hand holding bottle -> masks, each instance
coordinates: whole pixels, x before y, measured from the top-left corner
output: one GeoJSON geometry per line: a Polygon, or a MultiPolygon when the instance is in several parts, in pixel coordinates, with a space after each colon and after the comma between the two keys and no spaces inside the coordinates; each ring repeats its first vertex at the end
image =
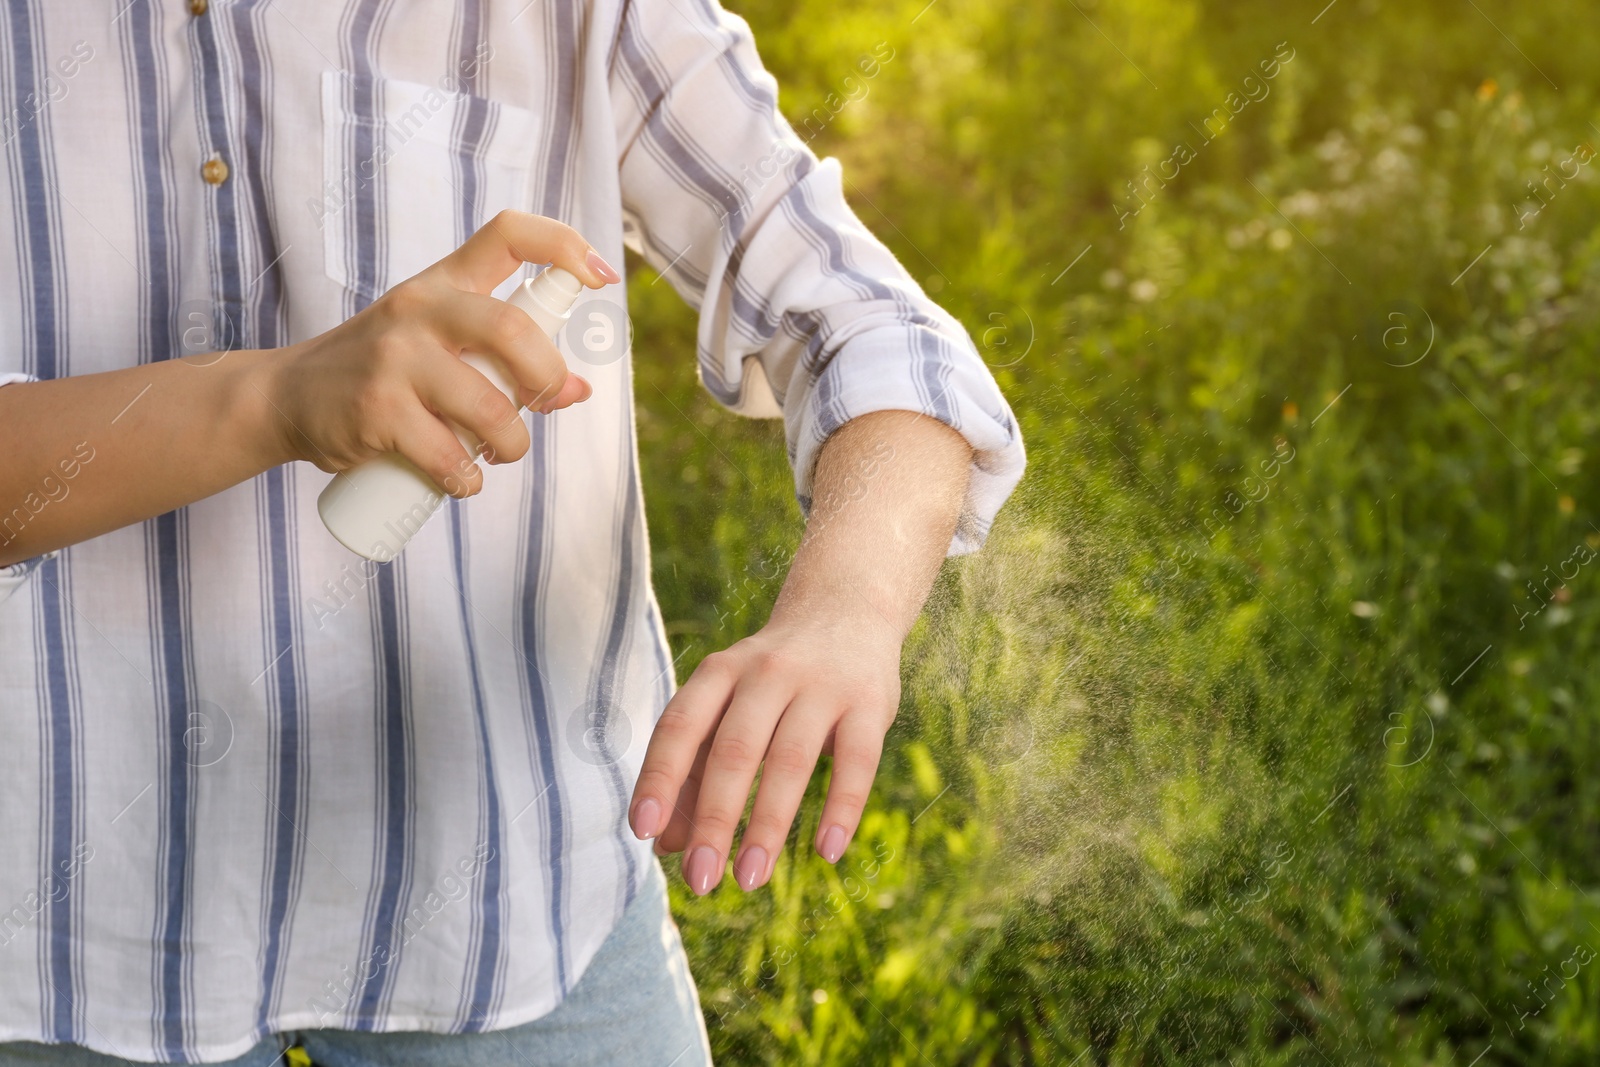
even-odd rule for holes
{"type": "Polygon", "coordinates": [[[586,399],[593,390],[583,378],[570,372],[551,338],[521,309],[488,294],[524,263],[553,263],[593,289],[621,279],[575,230],[551,219],[514,211],[499,213],[454,252],[412,278],[398,284],[363,311],[329,332],[284,350],[275,365],[268,394],[282,418],[285,451],[332,474],[396,452],[450,496],[469,497],[481,489],[483,476],[452,427],[460,427],[482,442],[488,462],[512,462],[525,454],[531,444],[518,407],[484,373],[460,357],[467,352],[497,360],[514,380],[521,405],[548,412],[586,399]]]}
{"type": "Polygon", "coordinates": [[[519,401],[545,411],[589,397],[589,384],[568,372],[558,349],[527,313],[488,295],[524,263],[552,263],[591,289],[621,280],[578,233],[556,221],[518,212],[502,212],[447,258],[399,285],[345,323],[315,338],[281,348],[228,350],[198,360],[160,359],[111,370],[6,385],[0,392],[0,497],[21,501],[57,472],[62,457],[93,446],[95,461],[80,468],[70,497],[54,501],[0,543],[0,567],[13,564],[202,500],[281,464],[304,459],[331,473],[374,460],[391,467],[396,453],[429,491],[468,497],[482,488],[481,474],[451,426],[487,443],[490,462],[514,461],[530,446],[517,406],[461,355],[483,356],[505,367],[519,401]]]}

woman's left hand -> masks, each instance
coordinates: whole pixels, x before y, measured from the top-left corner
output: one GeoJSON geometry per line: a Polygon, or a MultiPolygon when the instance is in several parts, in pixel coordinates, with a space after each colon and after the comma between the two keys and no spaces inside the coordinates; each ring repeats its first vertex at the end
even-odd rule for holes
{"type": "Polygon", "coordinates": [[[900,636],[866,604],[837,604],[827,620],[816,610],[803,617],[775,617],[761,631],[704,659],[667,706],[650,741],[630,812],[630,825],[640,838],[657,837],[657,854],[686,851],[682,873],[695,893],[702,896],[719,883],[758,768],[762,780],[734,868],[736,882],[747,892],[767,883],[821,753],[833,755],[833,772],[816,839],[816,850],[831,863],[839,859],[859,824],[900,695],[900,636]]]}

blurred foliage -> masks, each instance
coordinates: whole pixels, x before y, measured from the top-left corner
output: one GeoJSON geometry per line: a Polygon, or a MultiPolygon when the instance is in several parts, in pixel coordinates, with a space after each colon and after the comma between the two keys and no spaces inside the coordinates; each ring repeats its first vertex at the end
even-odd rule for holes
{"type": "MultiPolygon", "coordinates": [[[[811,853],[819,780],[768,891],[673,895],[721,1063],[1380,1064],[1586,1064],[1600,1061],[1600,586],[1596,422],[1600,417],[1600,165],[1574,160],[1600,142],[1600,22],[1584,3],[1148,0],[1055,2],[739,0],[796,125],[849,85],[858,58],[887,43],[894,56],[814,137],[813,148],[844,160],[851,202],[927,287],[972,329],[1025,428],[1031,469],[981,554],[949,563],[904,656],[905,694],[867,820],[837,870],[811,853]],[[1260,64],[1287,49],[1293,55],[1266,81],[1260,64]]],[[[800,527],[778,426],[727,415],[693,381],[693,315],[635,263],[636,385],[656,584],[683,673],[763,622],[800,527]]]]}

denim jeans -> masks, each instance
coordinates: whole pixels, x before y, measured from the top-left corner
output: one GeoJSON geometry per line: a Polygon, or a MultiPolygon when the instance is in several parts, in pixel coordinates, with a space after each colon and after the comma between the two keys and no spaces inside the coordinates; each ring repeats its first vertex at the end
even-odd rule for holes
{"type": "MultiPolygon", "coordinates": [[[[318,1029],[273,1034],[225,1067],[282,1067],[285,1050],[296,1044],[306,1049],[316,1067],[525,1067],[629,1064],[641,1067],[703,1067],[711,1062],[707,1033],[680,936],[668,909],[665,878],[658,862],[651,864],[643,887],[569,996],[553,1012],[522,1026],[476,1034],[445,1034],[414,1032],[373,1033],[318,1029]]],[[[133,1062],[78,1046],[0,1042],[0,1067],[122,1067],[133,1062]]]]}

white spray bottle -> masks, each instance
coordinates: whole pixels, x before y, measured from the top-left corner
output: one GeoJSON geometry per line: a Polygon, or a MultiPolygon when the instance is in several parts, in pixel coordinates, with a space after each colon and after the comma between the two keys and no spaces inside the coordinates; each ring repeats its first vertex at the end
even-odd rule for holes
{"type": "MultiPolygon", "coordinates": [[[[429,477],[399,453],[390,453],[338,473],[318,497],[318,511],[326,527],[344,546],[362,556],[380,563],[392,560],[448,497],[429,477]]],[[[507,301],[525,311],[553,340],[566,322],[584,284],[564,269],[551,267],[516,288],[507,301]]],[[[482,374],[516,404],[518,385],[496,358],[469,353],[460,357],[482,374]]],[[[476,457],[482,444],[474,435],[452,422],[451,428],[471,456],[476,457]]]]}

